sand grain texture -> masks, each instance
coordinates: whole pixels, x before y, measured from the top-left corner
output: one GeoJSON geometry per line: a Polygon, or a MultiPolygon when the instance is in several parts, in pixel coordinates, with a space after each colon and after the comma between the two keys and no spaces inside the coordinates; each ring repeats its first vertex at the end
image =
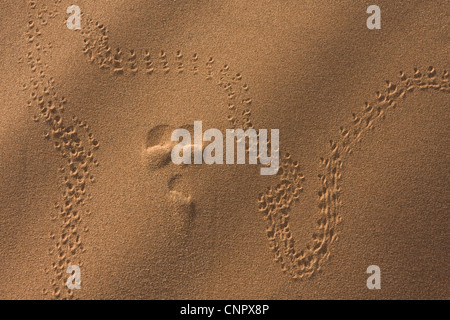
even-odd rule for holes
{"type": "Polygon", "coordinates": [[[2,1],[2,51],[0,152],[0,231],[0,299],[325,299],[329,298],[372,299],[448,299],[449,207],[449,39],[450,6],[447,1],[382,1],[382,30],[367,30],[365,8],[372,3],[313,1],[233,1],[225,3],[218,1],[78,1],[83,13],[81,30],[66,29],[68,0],[2,1]],[[279,128],[281,160],[278,176],[260,176],[258,166],[195,165],[175,166],[170,160],[170,133],[177,127],[191,130],[195,120],[203,120],[203,128],[279,128]],[[365,269],[374,263],[382,269],[382,290],[367,290],[365,269]],[[82,267],[82,290],[69,290],[65,285],[69,264],[82,267]]]}

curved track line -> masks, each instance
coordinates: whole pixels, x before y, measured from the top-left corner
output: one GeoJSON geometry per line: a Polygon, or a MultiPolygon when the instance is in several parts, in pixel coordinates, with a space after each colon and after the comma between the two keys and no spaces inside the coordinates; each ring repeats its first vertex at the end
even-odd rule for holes
{"type": "MultiPolygon", "coordinates": [[[[375,101],[365,104],[362,111],[354,114],[351,125],[340,127],[341,139],[336,142],[330,141],[330,152],[328,156],[320,159],[323,171],[319,176],[322,188],[318,193],[318,205],[320,212],[316,231],[312,236],[312,241],[302,250],[296,249],[289,222],[291,206],[300,198],[303,188],[304,175],[300,172],[299,163],[286,153],[282,159],[279,171],[280,181],[277,186],[267,188],[258,198],[259,211],[267,221],[266,233],[276,262],[293,278],[300,279],[314,275],[329,257],[331,246],[338,236],[337,226],[341,220],[339,214],[343,155],[352,153],[352,148],[366,131],[371,129],[409,93],[425,90],[450,93],[447,70],[440,78],[431,66],[424,77],[416,68],[413,77],[408,77],[401,71],[399,85],[388,81],[384,93],[378,92],[375,101]]],[[[63,203],[54,205],[58,209],[61,225],[59,237],[51,233],[51,238],[56,240],[56,248],[49,251],[57,255],[57,261],[53,265],[55,276],[52,285],[53,298],[73,298],[73,292],[65,287],[64,269],[81,256],[77,253],[84,250],[78,231],[81,221],[79,206],[85,202],[86,186],[95,180],[89,172],[91,164],[99,165],[93,158],[93,150],[98,149],[98,142],[89,131],[89,125],[73,117],[74,126],[67,125],[67,121],[62,115],[66,99],[57,97],[54,78],[47,78],[45,65],[41,59],[42,54],[51,49],[51,44],[42,47],[37,41],[42,32],[36,25],[43,27],[53,18],[59,15],[60,0],[55,0],[55,7],[50,10],[44,6],[40,9],[36,7],[36,1],[28,0],[29,7],[35,15],[30,15],[27,37],[30,50],[27,55],[26,60],[35,76],[30,80],[31,96],[28,106],[40,109],[40,115],[35,117],[36,122],[42,117],[52,131],[45,134],[45,138],[53,140],[56,149],[67,162],[61,169],[62,174],[68,172],[63,181],[65,187],[63,203]],[[85,129],[87,138],[77,132],[76,125],[85,129]],[[85,145],[90,145],[92,150],[88,149],[85,145]]],[[[149,75],[161,73],[166,75],[173,70],[179,74],[185,72],[204,76],[206,80],[215,80],[225,93],[226,105],[229,111],[228,120],[234,128],[253,128],[250,107],[253,101],[249,96],[249,86],[243,82],[241,73],[232,74],[227,64],[216,70],[214,57],[202,62],[195,53],[187,61],[180,49],[170,58],[163,49],[155,56],[145,49],[142,58],[138,58],[138,52],[133,49],[125,51],[111,48],[107,28],[84,15],[82,33],[84,44],[83,51],[89,61],[98,65],[99,69],[109,70],[117,76],[128,72],[135,74],[142,71],[149,75]]]]}

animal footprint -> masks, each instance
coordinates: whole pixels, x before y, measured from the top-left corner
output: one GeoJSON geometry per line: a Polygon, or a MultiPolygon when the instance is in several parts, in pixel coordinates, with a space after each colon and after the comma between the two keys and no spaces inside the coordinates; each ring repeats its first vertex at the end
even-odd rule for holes
{"type": "MultiPolygon", "coordinates": [[[[171,154],[172,148],[178,143],[171,141],[171,134],[175,128],[166,124],[162,124],[150,129],[147,135],[144,153],[144,161],[147,167],[151,170],[159,170],[171,164],[171,154]]],[[[182,177],[183,176],[179,173],[172,174],[180,169],[177,168],[185,169],[187,165],[177,166],[173,165],[175,169],[172,173],[168,181],[169,201],[175,208],[173,213],[176,217],[175,221],[181,222],[180,225],[183,226],[187,224],[194,217],[195,209],[195,205],[191,195],[190,194],[186,194],[176,189],[182,177]]],[[[193,125],[184,125],[179,128],[181,128],[193,131],[193,125]]],[[[197,147],[203,148],[203,146],[190,146],[192,151],[197,147]]]]}
{"type": "Polygon", "coordinates": [[[182,174],[175,174],[170,178],[168,183],[169,191],[169,198],[171,202],[175,207],[174,215],[176,215],[176,221],[181,222],[181,226],[186,226],[194,218],[195,212],[195,205],[192,199],[192,195],[186,195],[179,191],[175,190],[175,189],[179,182],[182,177],[182,174]]]}
{"type": "Polygon", "coordinates": [[[146,144],[144,152],[144,156],[147,166],[151,169],[156,169],[161,168],[171,163],[171,151],[175,143],[170,140],[172,129],[167,125],[159,125],[151,129],[150,129],[147,135],[146,144]]]}

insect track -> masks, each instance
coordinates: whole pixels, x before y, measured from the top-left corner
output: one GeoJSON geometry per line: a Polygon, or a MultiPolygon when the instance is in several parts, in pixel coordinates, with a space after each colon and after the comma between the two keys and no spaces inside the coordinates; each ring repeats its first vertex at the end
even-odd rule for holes
{"type": "MultiPolygon", "coordinates": [[[[441,93],[449,93],[449,73],[445,70],[440,77],[432,66],[423,75],[417,68],[411,77],[400,71],[400,83],[386,81],[386,89],[377,93],[373,101],[365,103],[360,111],[353,114],[350,123],[339,127],[341,138],[337,141],[330,141],[330,154],[320,158],[321,170],[318,176],[322,188],[318,192],[318,203],[319,213],[316,230],[312,235],[310,243],[299,250],[293,236],[290,223],[290,215],[294,204],[299,201],[303,190],[302,182],[306,179],[301,172],[299,162],[294,160],[288,152],[283,155],[278,173],[280,180],[276,186],[267,187],[257,198],[258,211],[267,222],[266,233],[275,260],[288,275],[295,279],[308,278],[318,272],[329,258],[332,245],[338,238],[339,232],[338,226],[342,219],[339,213],[342,188],[341,183],[344,158],[353,152],[354,147],[366,132],[378,125],[408,95],[430,90],[441,93]]],[[[33,76],[23,89],[30,89],[29,107],[39,112],[33,117],[36,122],[43,121],[46,127],[44,138],[52,142],[56,151],[64,162],[60,169],[62,175],[63,199],[55,204],[56,213],[50,219],[59,223],[56,233],[49,234],[55,245],[49,252],[56,257],[52,267],[54,278],[51,282],[51,295],[57,299],[74,298],[74,293],[66,288],[64,272],[70,264],[82,265],[82,254],[85,249],[81,239],[81,229],[88,231],[87,225],[83,224],[83,218],[91,213],[82,207],[89,198],[87,189],[95,180],[90,168],[99,164],[93,155],[100,144],[91,131],[88,124],[75,116],[69,121],[63,111],[68,100],[57,95],[54,78],[46,76],[47,67],[44,61],[45,56],[53,47],[52,43],[42,44],[40,40],[49,21],[62,15],[61,0],[54,0],[52,8],[37,5],[37,1],[28,0],[29,20],[25,36],[29,51],[21,61],[27,61],[33,76]]],[[[232,128],[250,129],[255,127],[251,119],[253,102],[246,84],[241,73],[232,72],[228,64],[218,65],[213,57],[202,58],[196,53],[186,55],[181,49],[171,54],[163,50],[157,51],[113,48],[105,25],[95,21],[83,12],[83,26],[80,34],[83,39],[83,53],[88,61],[98,66],[99,70],[108,71],[114,75],[145,73],[149,76],[163,76],[171,73],[182,74],[189,73],[197,77],[202,77],[208,82],[215,82],[224,94],[224,106],[228,111],[227,118],[232,128]]],[[[44,289],[42,294],[47,294],[48,290],[44,289]]]]}

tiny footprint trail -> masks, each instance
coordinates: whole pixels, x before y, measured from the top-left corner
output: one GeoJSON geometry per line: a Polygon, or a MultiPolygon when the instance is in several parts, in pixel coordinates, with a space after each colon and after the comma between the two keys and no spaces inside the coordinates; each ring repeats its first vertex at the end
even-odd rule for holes
{"type": "MultiPolygon", "coordinates": [[[[288,152],[280,158],[279,183],[275,186],[269,186],[257,199],[258,211],[267,222],[266,233],[274,258],[284,272],[294,279],[308,278],[318,272],[329,258],[332,245],[338,238],[339,230],[338,226],[342,219],[339,213],[342,189],[341,182],[345,156],[352,154],[354,147],[365,133],[381,123],[389,113],[396,109],[407,95],[428,91],[445,94],[450,93],[448,70],[439,75],[433,67],[429,67],[423,75],[417,68],[411,77],[400,71],[398,84],[387,80],[384,91],[377,92],[373,101],[364,104],[361,111],[354,113],[349,123],[340,127],[340,140],[330,142],[330,153],[320,158],[321,170],[318,176],[322,188],[318,192],[318,213],[317,227],[312,235],[310,243],[299,249],[293,236],[290,221],[292,207],[300,198],[303,191],[302,183],[306,179],[301,172],[299,162],[294,160],[288,152]]],[[[38,112],[33,119],[47,127],[44,137],[52,142],[56,151],[64,163],[61,167],[63,193],[61,201],[55,203],[56,212],[50,218],[58,223],[57,231],[49,236],[56,242],[49,252],[56,257],[51,269],[54,274],[50,289],[53,299],[74,299],[74,292],[64,285],[68,277],[64,272],[70,264],[82,265],[82,254],[85,250],[81,236],[81,230],[89,231],[83,219],[91,213],[83,207],[89,199],[87,190],[95,180],[91,168],[99,164],[93,155],[99,145],[87,123],[74,116],[69,120],[64,113],[64,106],[69,102],[57,94],[55,78],[46,75],[47,67],[44,61],[46,52],[52,48],[52,44],[42,45],[39,40],[49,20],[60,17],[65,10],[61,6],[61,0],[55,0],[51,9],[44,5],[38,7],[36,0],[28,0],[29,18],[26,35],[29,51],[19,63],[25,62],[30,66],[32,77],[29,84],[24,84],[24,89],[30,90],[29,108],[38,112]]],[[[251,120],[252,104],[248,86],[243,80],[242,74],[233,72],[227,64],[218,67],[214,57],[201,58],[195,53],[187,56],[179,49],[172,55],[163,50],[156,53],[145,50],[112,48],[106,26],[90,18],[87,14],[83,13],[81,34],[84,44],[83,52],[88,61],[98,66],[99,70],[119,76],[125,73],[135,74],[142,72],[150,76],[163,76],[173,72],[179,74],[188,72],[194,76],[202,77],[208,82],[216,83],[224,95],[224,105],[228,111],[228,120],[232,128],[250,129],[255,127],[251,120]]],[[[181,176],[176,175],[169,183],[170,190],[181,176]]],[[[48,294],[48,290],[44,289],[43,294],[48,294]]]]}
{"type": "Polygon", "coordinates": [[[353,153],[353,147],[361,141],[362,137],[366,132],[375,128],[392,111],[397,108],[403,99],[408,95],[423,91],[433,91],[446,94],[450,93],[449,82],[449,73],[445,70],[440,77],[433,67],[429,67],[424,76],[419,70],[415,68],[413,76],[409,77],[403,72],[399,73],[400,83],[396,84],[387,80],[384,92],[376,92],[374,101],[364,104],[361,111],[353,114],[350,124],[340,127],[341,138],[337,141],[330,141],[330,151],[328,155],[320,158],[321,171],[318,176],[322,188],[318,192],[318,203],[319,213],[316,230],[313,234],[310,242],[304,249],[300,250],[296,247],[289,222],[291,207],[299,199],[299,195],[303,190],[301,183],[304,179],[298,168],[298,162],[292,160],[290,155],[286,154],[280,163],[280,184],[270,187],[259,196],[259,210],[268,223],[266,231],[275,261],[280,264],[282,270],[295,279],[310,277],[321,270],[322,264],[328,260],[331,246],[338,238],[338,226],[342,219],[339,213],[342,189],[341,183],[344,161],[345,157],[353,153]]]}
{"type": "MultiPolygon", "coordinates": [[[[288,152],[282,157],[279,171],[280,181],[276,186],[268,187],[265,192],[261,193],[258,200],[259,211],[267,221],[266,232],[270,247],[274,254],[274,260],[279,263],[283,271],[295,279],[311,276],[321,269],[322,264],[329,258],[331,245],[338,239],[337,225],[343,220],[339,214],[343,160],[345,156],[351,154],[356,143],[360,142],[364,133],[372,129],[409,94],[419,91],[432,90],[442,93],[449,93],[448,76],[447,70],[439,77],[434,67],[429,67],[425,76],[416,68],[412,77],[408,77],[404,72],[399,72],[400,84],[386,81],[386,87],[383,92],[377,92],[374,101],[366,102],[361,111],[353,114],[350,124],[340,127],[341,139],[337,141],[330,141],[330,154],[320,158],[322,170],[318,175],[322,187],[318,192],[318,200],[319,216],[317,222],[317,230],[313,233],[311,242],[301,250],[296,248],[289,221],[291,208],[303,191],[302,183],[306,177],[300,172],[299,162],[292,159],[288,152]]],[[[249,86],[242,80],[242,73],[230,74],[230,67],[225,64],[219,71],[214,68],[214,58],[209,58],[204,65],[206,69],[203,73],[199,67],[199,58],[197,54],[193,54],[189,62],[184,62],[181,50],[177,50],[173,64],[169,62],[166,52],[162,50],[155,58],[146,49],[141,64],[136,57],[136,50],[130,48],[125,56],[121,49],[111,47],[107,29],[104,25],[87,18],[88,26],[84,34],[85,52],[89,61],[98,64],[99,68],[110,70],[113,74],[134,73],[139,72],[139,64],[143,65],[142,70],[149,74],[167,74],[173,69],[178,73],[188,71],[195,75],[202,74],[206,80],[218,79],[218,84],[226,94],[226,106],[229,111],[228,119],[233,128],[241,128],[245,130],[255,128],[251,120],[251,111],[252,100],[249,94],[249,86]]]]}
{"type": "Polygon", "coordinates": [[[89,231],[86,221],[91,213],[87,205],[92,196],[87,192],[95,180],[92,169],[100,164],[95,157],[95,151],[99,148],[99,144],[87,123],[76,116],[69,117],[65,111],[68,102],[66,98],[58,94],[55,78],[48,75],[47,54],[53,47],[53,43],[43,44],[43,34],[50,21],[60,16],[58,9],[61,0],[55,0],[52,6],[38,6],[36,1],[30,0],[28,4],[28,20],[25,33],[28,51],[24,57],[19,59],[18,63],[25,63],[29,66],[31,74],[30,81],[23,85],[23,89],[29,91],[29,98],[27,105],[35,114],[32,119],[36,122],[41,122],[44,129],[43,138],[49,141],[60,158],[62,163],[59,169],[62,190],[61,199],[54,204],[55,211],[50,214],[50,219],[54,224],[54,231],[48,235],[54,245],[47,252],[54,258],[54,262],[44,272],[53,274],[49,289],[43,287],[42,294],[46,296],[50,294],[53,299],[74,299],[74,291],[67,288],[66,282],[69,275],[65,273],[69,265],[83,266],[83,254],[86,250],[82,234],[89,231]]]}

